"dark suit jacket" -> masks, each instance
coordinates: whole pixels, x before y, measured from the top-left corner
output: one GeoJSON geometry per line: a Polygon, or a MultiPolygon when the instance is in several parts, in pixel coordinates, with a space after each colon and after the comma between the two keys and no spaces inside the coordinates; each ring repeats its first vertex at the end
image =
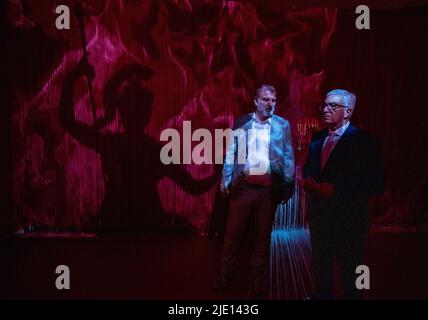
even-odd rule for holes
{"type": "Polygon", "coordinates": [[[332,152],[323,170],[321,172],[320,162],[323,143],[328,133],[328,129],[321,130],[313,135],[303,174],[305,178],[311,176],[318,182],[328,182],[334,185],[334,195],[329,199],[325,199],[314,193],[309,194],[308,213],[309,224],[311,229],[311,236],[321,239],[330,235],[345,235],[350,232],[366,233],[370,225],[370,213],[368,207],[368,198],[384,193],[386,186],[384,168],[379,143],[373,136],[353,126],[349,125],[332,152]]]}
{"type": "MultiPolygon", "coordinates": [[[[294,181],[295,168],[293,146],[292,144],[291,129],[289,122],[285,119],[274,114],[271,118],[271,125],[269,151],[269,156],[272,179],[272,183],[277,194],[281,197],[280,193],[284,192],[284,189],[291,189],[294,181]]],[[[244,171],[245,164],[238,163],[238,139],[235,135],[230,141],[226,153],[233,154],[234,158],[234,163],[229,163],[225,162],[223,166],[222,175],[222,182],[226,184],[231,183],[233,187],[239,179],[239,174],[244,171]]],[[[234,125],[233,130],[242,129],[245,134],[244,137],[247,138],[248,129],[251,129],[254,120],[252,112],[236,119],[234,125]]],[[[246,142],[243,141],[244,147],[246,147],[246,142]]],[[[248,154],[248,148],[245,154],[248,154]]]]}

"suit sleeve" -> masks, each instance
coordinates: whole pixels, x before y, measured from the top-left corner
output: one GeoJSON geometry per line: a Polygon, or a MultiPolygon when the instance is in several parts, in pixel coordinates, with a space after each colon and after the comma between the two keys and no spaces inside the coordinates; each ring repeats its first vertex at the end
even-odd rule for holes
{"type": "Polygon", "coordinates": [[[285,127],[284,142],[284,179],[285,183],[289,184],[293,182],[294,181],[295,169],[295,163],[293,147],[291,131],[291,127],[289,123],[287,122],[285,127]]]}
{"type": "MultiPolygon", "coordinates": [[[[237,148],[237,142],[234,134],[232,133],[227,144],[226,149],[225,159],[223,165],[221,183],[226,186],[229,185],[232,179],[233,170],[234,170],[236,152],[237,148]]],[[[233,130],[235,130],[237,125],[236,119],[233,126],[233,130]]]]}

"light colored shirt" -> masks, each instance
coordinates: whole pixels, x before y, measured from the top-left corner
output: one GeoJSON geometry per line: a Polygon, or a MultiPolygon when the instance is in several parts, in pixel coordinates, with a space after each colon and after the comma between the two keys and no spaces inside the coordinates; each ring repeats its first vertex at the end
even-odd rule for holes
{"type": "Polygon", "coordinates": [[[349,126],[349,121],[347,121],[344,125],[334,131],[330,130],[329,131],[328,135],[325,139],[323,145],[323,147],[321,157],[321,169],[323,170],[327,162],[327,161],[335,147],[346,130],[349,126]]]}
{"type": "Polygon", "coordinates": [[[271,127],[271,117],[264,121],[259,121],[253,112],[253,121],[251,130],[249,130],[247,143],[248,149],[247,161],[246,162],[244,172],[247,177],[247,183],[254,184],[265,186],[269,186],[271,183],[271,176],[269,154],[270,135],[271,127]]]}
{"type": "Polygon", "coordinates": [[[348,127],[349,127],[350,123],[348,120],[345,124],[334,131],[329,130],[329,134],[328,135],[325,139],[323,145],[323,149],[326,144],[330,136],[332,135],[332,138],[334,142],[333,150],[336,145],[348,127]]]}

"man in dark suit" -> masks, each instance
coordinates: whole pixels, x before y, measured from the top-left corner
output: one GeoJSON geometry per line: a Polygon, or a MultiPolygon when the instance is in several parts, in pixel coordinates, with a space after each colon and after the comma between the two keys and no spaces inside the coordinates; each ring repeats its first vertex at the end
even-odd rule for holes
{"type": "Polygon", "coordinates": [[[221,260],[221,271],[214,284],[214,288],[219,291],[224,290],[230,283],[236,271],[236,261],[240,241],[249,221],[250,215],[254,214],[256,238],[252,254],[251,265],[252,270],[250,294],[254,298],[265,298],[267,286],[267,276],[272,225],[278,202],[286,200],[290,197],[294,179],[295,168],[290,126],[289,122],[283,118],[273,114],[275,109],[276,101],[276,93],[275,88],[269,85],[262,85],[258,90],[254,99],[255,111],[237,119],[234,124],[234,134],[228,145],[225,162],[223,168],[220,189],[223,194],[230,197],[230,205],[228,213],[221,260]]]}
{"type": "Polygon", "coordinates": [[[362,264],[363,256],[363,244],[369,230],[370,222],[369,199],[385,191],[385,177],[379,143],[373,136],[351,125],[349,121],[355,108],[356,96],[345,90],[337,89],[327,93],[324,103],[319,108],[322,113],[323,121],[327,128],[314,134],[311,141],[308,157],[304,169],[304,188],[309,193],[308,216],[310,230],[315,271],[318,281],[318,289],[315,298],[322,299],[332,299],[333,258],[335,257],[341,271],[343,287],[346,299],[362,299],[362,292],[355,287],[356,267],[362,264]]]}

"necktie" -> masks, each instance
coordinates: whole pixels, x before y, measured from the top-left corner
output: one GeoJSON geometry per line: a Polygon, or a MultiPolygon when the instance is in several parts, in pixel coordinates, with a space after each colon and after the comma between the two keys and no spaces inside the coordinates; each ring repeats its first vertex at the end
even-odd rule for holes
{"type": "Polygon", "coordinates": [[[334,132],[330,132],[326,142],[322,150],[321,159],[321,170],[323,170],[328,159],[335,145],[335,134],[334,132]]]}

